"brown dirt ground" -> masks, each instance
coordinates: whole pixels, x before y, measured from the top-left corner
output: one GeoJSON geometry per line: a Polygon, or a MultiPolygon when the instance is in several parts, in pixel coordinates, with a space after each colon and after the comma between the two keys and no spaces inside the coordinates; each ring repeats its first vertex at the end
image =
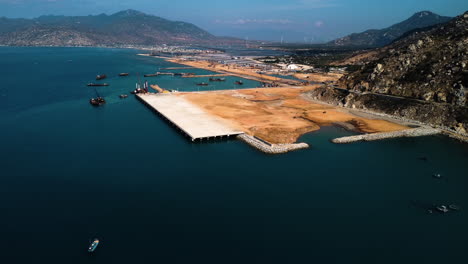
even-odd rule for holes
{"type": "Polygon", "coordinates": [[[344,74],[332,73],[313,73],[309,74],[294,74],[294,78],[295,77],[299,79],[310,81],[321,82],[336,81],[340,79],[343,75],[344,74]]]}
{"type": "Polygon", "coordinates": [[[370,119],[356,116],[333,107],[309,102],[301,98],[301,94],[308,90],[314,89],[318,86],[299,88],[266,88],[239,90],[218,91],[198,93],[180,93],[179,95],[199,106],[209,113],[227,120],[234,127],[272,143],[294,143],[302,134],[318,130],[323,126],[331,125],[335,123],[345,123],[360,131],[368,133],[397,131],[407,129],[407,127],[384,120],[370,119]]]}

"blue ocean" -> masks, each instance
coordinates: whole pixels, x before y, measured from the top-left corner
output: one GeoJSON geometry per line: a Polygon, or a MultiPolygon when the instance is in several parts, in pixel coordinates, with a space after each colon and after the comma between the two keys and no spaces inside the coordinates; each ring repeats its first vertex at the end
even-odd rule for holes
{"type": "MultiPolygon", "coordinates": [[[[330,144],[330,139],[353,134],[340,128],[330,127],[303,136],[299,141],[309,143],[312,148],[278,156],[266,155],[237,140],[193,143],[132,96],[121,100],[118,95],[131,92],[143,74],[157,72],[169,67],[182,67],[160,59],[138,56],[138,50],[86,48],[22,48],[0,47],[0,54],[0,263],[126,263],[418,263],[468,263],[468,145],[440,136],[340,145],[330,144]],[[107,74],[110,87],[98,87],[96,91],[107,99],[105,107],[93,108],[88,99],[95,96],[95,89],[86,86],[98,74],[107,74]],[[429,213],[428,209],[440,204],[457,204],[462,210],[446,214],[429,213]],[[94,254],[87,254],[88,245],[93,238],[99,238],[101,243],[94,254]],[[120,72],[130,72],[130,77],[117,77],[120,72]],[[435,173],[443,175],[441,179],[433,178],[435,173]]],[[[234,84],[236,77],[201,88],[195,84],[208,78],[195,79],[162,76],[146,79],[164,88],[184,91],[239,88],[234,84]]],[[[243,79],[245,88],[260,86],[257,82],[243,79]]],[[[177,71],[210,74],[205,70],[187,69],[177,71]]]]}

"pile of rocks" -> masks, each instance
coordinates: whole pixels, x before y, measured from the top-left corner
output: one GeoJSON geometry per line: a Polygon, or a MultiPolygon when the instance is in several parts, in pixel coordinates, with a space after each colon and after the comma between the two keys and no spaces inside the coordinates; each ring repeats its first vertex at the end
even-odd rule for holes
{"type": "Polygon", "coordinates": [[[242,134],[237,137],[239,139],[243,141],[261,151],[265,153],[272,154],[281,154],[286,153],[297,150],[309,148],[309,145],[305,143],[287,144],[270,144],[270,145],[257,139],[256,138],[246,134],[242,134]]]}
{"type": "Polygon", "coordinates": [[[339,138],[332,140],[333,143],[340,144],[344,144],[362,141],[374,141],[392,138],[407,137],[415,137],[435,135],[441,133],[441,131],[436,129],[428,128],[417,128],[415,129],[411,129],[400,131],[381,133],[368,134],[355,136],[339,138]]]}

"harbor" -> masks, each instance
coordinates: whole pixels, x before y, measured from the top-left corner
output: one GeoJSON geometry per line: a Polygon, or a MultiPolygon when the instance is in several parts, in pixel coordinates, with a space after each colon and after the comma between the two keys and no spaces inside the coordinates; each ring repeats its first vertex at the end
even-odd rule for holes
{"type": "Polygon", "coordinates": [[[245,133],[243,132],[231,127],[221,120],[207,113],[195,105],[180,97],[170,94],[137,94],[137,98],[163,117],[179,129],[193,141],[199,141],[220,138],[228,138],[232,136],[236,136],[245,133]]]}

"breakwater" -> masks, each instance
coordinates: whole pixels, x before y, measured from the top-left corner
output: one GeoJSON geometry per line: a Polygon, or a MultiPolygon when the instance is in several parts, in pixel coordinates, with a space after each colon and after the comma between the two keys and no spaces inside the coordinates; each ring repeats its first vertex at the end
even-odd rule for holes
{"type": "Polygon", "coordinates": [[[363,141],[374,141],[388,139],[392,138],[409,137],[415,137],[435,135],[441,133],[441,131],[437,129],[429,128],[417,128],[415,129],[411,129],[400,131],[382,133],[378,133],[361,135],[333,139],[332,142],[338,144],[344,144],[363,141]]]}
{"type": "Polygon", "coordinates": [[[269,144],[262,140],[260,140],[252,136],[246,134],[242,134],[236,137],[238,138],[238,139],[245,142],[246,143],[263,152],[269,154],[282,154],[297,150],[309,148],[309,145],[305,143],[285,144],[269,144]]]}

